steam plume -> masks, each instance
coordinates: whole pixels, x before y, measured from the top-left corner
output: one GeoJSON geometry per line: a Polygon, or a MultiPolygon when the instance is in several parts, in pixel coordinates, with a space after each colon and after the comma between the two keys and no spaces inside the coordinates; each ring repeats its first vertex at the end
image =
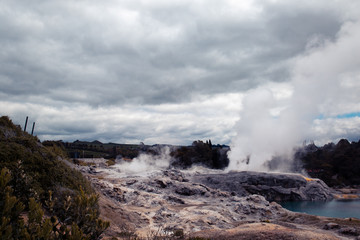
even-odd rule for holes
{"type": "MultiPolygon", "coordinates": [[[[268,170],[264,163],[273,157],[281,155],[291,160],[293,147],[309,139],[321,142],[323,140],[333,140],[342,136],[335,131],[329,132],[324,130],[319,122],[325,120],[334,122],[339,114],[354,112],[359,112],[360,108],[359,102],[360,78],[360,27],[359,22],[350,22],[343,25],[334,42],[326,41],[311,41],[312,45],[307,48],[304,54],[294,59],[291,75],[291,81],[287,84],[272,83],[248,92],[244,99],[241,117],[236,127],[237,134],[231,145],[229,170],[249,170],[264,171],[268,170]]],[[[279,170],[288,170],[286,163],[279,170]]]]}
{"type": "Polygon", "coordinates": [[[171,149],[167,146],[159,148],[160,154],[156,155],[148,154],[143,153],[129,162],[123,161],[113,167],[119,171],[117,172],[124,173],[127,175],[134,175],[132,174],[141,175],[145,175],[152,172],[159,170],[163,170],[169,168],[170,163],[171,161],[170,150],[171,149]]]}

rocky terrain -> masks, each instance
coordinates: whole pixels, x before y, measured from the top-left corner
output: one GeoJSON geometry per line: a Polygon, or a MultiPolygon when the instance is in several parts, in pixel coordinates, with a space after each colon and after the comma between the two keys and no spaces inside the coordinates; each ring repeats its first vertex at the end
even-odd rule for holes
{"type": "Polygon", "coordinates": [[[300,174],[289,174],[254,172],[242,171],[244,172],[234,172],[215,174],[197,174],[192,177],[192,182],[199,182],[213,188],[219,189],[230,192],[239,196],[246,196],[250,194],[258,194],[264,196],[269,201],[324,201],[333,199],[332,190],[320,179],[307,178],[300,174]]]}
{"type": "MultiPolygon", "coordinates": [[[[73,236],[95,239],[101,238],[108,239],[164,239],[312,239],[359,239],[360,231],[360,220],[328,218],[290,212],[273,201],[292,200],[328,200],[333,197],[353,199],[359,196],[358,187],[342,188],[335,192],[320,180],[296,174],[245,172],[230,172],[200,168],[184,170],[170,169],[172,157],[167,148],[162,148],[159,154],[142,154],[132,160],[127,158],[117,159],[68,159],[62,145],[55,142],[47,142],[43,144],[35,137],[28,134],[13,124],[8,117],[0,117],[1,192],[1,204],[4,208],[0,219],[4,230],[0,232],[0,239],[22,239],[26,236],[35,239],[74,239],[73,236]],[[22,207],[29,203],[29,210],[22,207]],[[36,214],[36,220],[31,220],[36,214]]],[[[199,142],[190,149],[182,149],[179,153],[183,159],[193,159],[193,150],[200,146],[198,155],[196,162],[215,152],[206,144],[199,142]]],[[[214,165],[218,161],[212,161],[207,167],[214,165]]]]}
{"type": "Polygon", "coordinates": [[[110,237],[130,236],[134,235],[145,237],[152,233],[159,231],[163,234],[181,232],[193,237],[197,236],[207,239],[353,239],[360,234],[360,221],[356,219],[348,220],[319,217],[291,212],[281,207],[275,200],[328,200],[332,198],[331,189],[319,179],[309,179],[297,174],[278,174],[247,172],[233,172],[227,173],[212,170],[207,173],[200,171],[163,170],[140,175],[125,176],[100,163],[96,166],[77,166],[91,181],[100,194],[100,204],[103,218],[111,222],[111,228],[105,233],[110,237]]]}

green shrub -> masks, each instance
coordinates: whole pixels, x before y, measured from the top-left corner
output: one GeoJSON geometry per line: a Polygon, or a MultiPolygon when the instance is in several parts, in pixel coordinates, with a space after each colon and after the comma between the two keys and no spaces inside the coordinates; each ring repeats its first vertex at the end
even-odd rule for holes
{"type": "Polygon", "coordinates": [[[24,221],[20,217],[21,212],[23,211],[25,207],[16,197],[12,195],[14,190],[8,185],[11,179],[10,171],[5,168],[1,170],[0,179],[0,239],[11,239],[20,237],[21,233],[21,229],[22,229],[24,225],[24,221]]]}
{"type": "Polygon", "coordinates": [[[15,192],[22,192],[27,196],[27,200],[31,197],[44,200],[46,193],[50,190],[54,190],[59,187],[73,190],[80,191],[80,187],[88,194],[93,193],[90,183],[83,177],[81,173],[70,168],[63,162],[59,160],[59,154],[66,155],[58,145],[54,144],[51,146],[45,147],[34,137],[26,133],[17,133],[14,129],[15,127],[7,117],[1,117],[0,126],[0,133],[6,133],[9,137],[1,139],[0,144],[0,168],[7,167],[15,177],[14,177],[11,184],[14,188],[15,192]],[[27,188],[32,191],[26,191],[27,188]]]}
{"type": "Polygon", "coordinates": [[[44,217],[44,210],[40,204],[36,202],[34,198],[30,198],[28,204],[28,210],[24,213],[25,205],[18,200],[16,196],[13,196],[13,189],[9,185],[11,178],[10,171],[5,168],[1,170],[0,179],[0,239],[87,239],[99,239],[100,235],[109,227],[109,223],[98,218],[98,213],[93,206],[97,204],[97,195],[92,195],[88,196],[82,191],[76,196],[74,201],[69,208],[64,210],[70,215],[69,223],[60,221],[56,216],[48,217],[44,217]],[[21,214],[27,214],[27,222],[25,223],[21,214]],[[72,209],[73,212],[68,210],[72,209]]]}
{"type": "Polygon", "coordinates": [[[106,161],[107,166],[111,166],[116,164],[116,163],[114,159],[110,159],[106,161]]]}
{"type": "Polygon", "coordinates": [[[47,147],[43,146],[38,139],[22,131],[20,127],[14,125],[8,117],[0,117],[0,167],[1,171],[0,188],[1,233],[0,239],[86,239],[97,239],[110,224],[99,219],[99,212],[98,199],[88,180],[79,172],[67,166],[61,159],[62,148],[56,144],[47,143],[47,147]],[[20,214],[28,215],[28,222],[24,222],[20,214]],[[44,217],[44,212],[51,218],[44,217]],[[10,177],[10,171],[13,177],[10,177]]]}

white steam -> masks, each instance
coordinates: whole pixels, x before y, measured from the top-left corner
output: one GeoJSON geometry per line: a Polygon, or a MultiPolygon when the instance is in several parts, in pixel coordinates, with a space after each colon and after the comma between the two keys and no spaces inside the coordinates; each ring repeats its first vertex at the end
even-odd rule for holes
{"type": "MultiPolygon", "coordinates": [[[[319,125],[319,121],[336,123],[339,119],[335,116],[350,112],[360,112],[360,43],[360,22],[353,22],[344,24],[334,42],[324,42],[315,48],[308,48],[304,54],[294,59],[291,80],[288,84],[269,84],[248,92],[244,99],[241,117],[236,127],[237,135],[233,140],[231,146],[229,170],[247,170],[264,171],[268,170],[264,164],[275,156],[282,156],[291,160],[293,148],[306,140],[312,140],[320,142],[328,140],[335,140],[344,136],[336,134],[343,131],[336,131],[336,128],[345,128],[340,123],[332,129],[328,129],[319,125]]],[[[349,130],[360,130],[359,121],[356,126],[349,130]]],[[[289,166],[282,165],[279,170],[286,170],[289,166]]]]}
{"type": "Polygon", "coordinates": [[[169,168],[172,158],[170,155],[170,148],[167,146],[160,148],[160,154],[157,155],[147,154],[144,153],[135,158],[130,161],[123,161],[113,166],[118,172],[123,173],[127,175],[146,175],[151,173],[155,171],[162,170],[169,168]]]}

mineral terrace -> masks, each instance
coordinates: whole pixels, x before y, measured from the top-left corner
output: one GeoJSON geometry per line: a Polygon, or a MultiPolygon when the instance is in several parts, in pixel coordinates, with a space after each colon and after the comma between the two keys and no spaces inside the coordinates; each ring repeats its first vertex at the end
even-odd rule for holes
{"type": "Polygon", "coordinates": [[[120,236],[127,232],[132,232],[144,237],[155,231],[181,231],[190,236],[195,236],[212,239],[356,239],[360,234],[360,221],[356,219],[340,219],[321,217],[291,212],[283,208],[274,201],[289,200],[330,200],[333,196],[333,190],[320,180],[306,178],[298,174],[291,174],[246,172],[200,171],[163,170],[140,175],[129,176],[118,173],[113,167],[107,167],[100,161],[93,166],[72,166],[81,170],[88,177],[99,192],[102,218],[111,222],[111,228],[105,233],[107,237],[120,236]]]}

